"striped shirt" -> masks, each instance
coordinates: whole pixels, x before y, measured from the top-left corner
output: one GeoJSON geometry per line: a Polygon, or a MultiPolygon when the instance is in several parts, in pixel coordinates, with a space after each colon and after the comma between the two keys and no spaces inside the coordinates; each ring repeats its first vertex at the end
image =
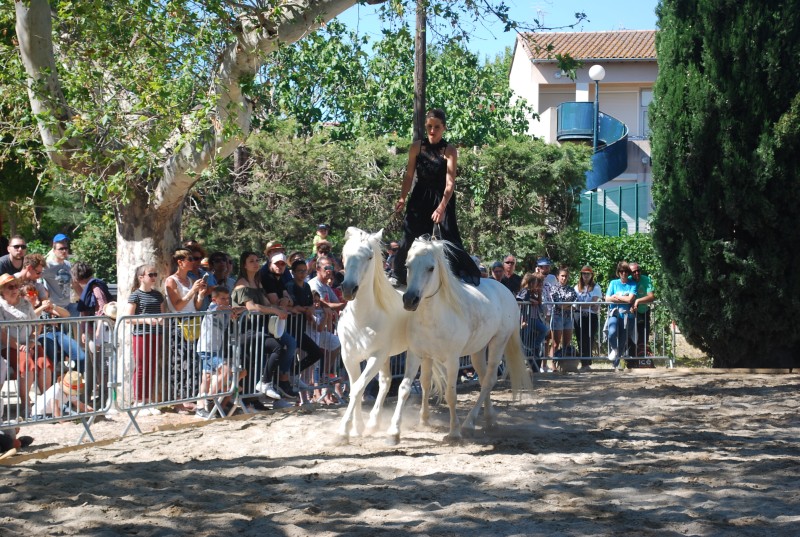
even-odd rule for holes
{"type": "MultiPolygon", "coordinates": [[[[128,304],[132,303],[136,304],[135,315],[158,315],[162,314],[161,305],[164,301],[164,297],[162,293],[155,289],[148,292],[138,289],[128,296],[128,304]]],[[[159,327],[151,325],[139,325],[134,330],[133,334],[140,335],[144,333],[156,332],[160,331],[159,327]]]]}

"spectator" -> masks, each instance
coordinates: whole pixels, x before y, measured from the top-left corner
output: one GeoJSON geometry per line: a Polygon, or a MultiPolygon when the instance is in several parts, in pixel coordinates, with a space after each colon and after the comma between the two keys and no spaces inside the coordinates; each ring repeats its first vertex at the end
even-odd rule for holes
{"type": "MultiPolygon", "coordinates": [[[[557,279],[554,275],[550,273],[552,263],[548,257],[540,257],[537,261],[536,271],[542,274],[544,278],[542,293],[543,302],[545,303],[545,322],[550,327],[553,312],[552,297],[553,290],[559,285],[557,279]]],[[[552,335],[550,332],[545,340],[552,344],[552,335]]],[[[549,356],[552,351],[545,353],[549,356]]]]}
{"type": "MultiPolygon", "coordinates": [[[[274,379],[281,363],[286,371],[291,367],[293,357],[278,340],[266,332],[266,322],[259,325],[252,322],[242,335],[243,343],[242,351],[246,354],[258,352],[258,356],[254,356],[250,359],[261,358],[260,379],[254,389],[273,400],[273,408],[292,406],[286,401],[282,401],[274,379]]],[[[267,298],[259,277],[259,256],[254,252],[244,251],[240,257],[240,265],[239,278],[236,282],[232,296],[233,307],[243,306],[250,312],[262,314],[275,315],[280,319],[285,319],[289,316],[286,310],[273,306],[267,298]]],[[[288,375],[284,380],[288,381],[288,375]]]]}
{"type": "Polygon", "coordinates": [[[315,235],[313,239],[313,250],[316,251],[318,243],[322,241],[327,241],[330,229],[330,225],[322,223],[317,226],[317,229],[315,235]]]}
{"type": "Polygon", "coordinates": [[[481,278],[489,278],[489,273],[485,265],[481,264],[480,263],[479,268],[481,278]]]}
{"type": "MultiPolygon", "coordinates": [[[[51,363],[58,365],[62,363],[66,357],[73,367],[82,373],[86,371],[86,353],[76,339],[78,337],[77,332],[74,338],[68,328],[58,323],[43,326],[39,325],[34,329],[38,334],[37,343],[42,346],[51,363]]],[[[34,309],[35,319],[54,319],[70,317],[69,311],[54,304],[49,300],[40,301],[36,291],[32,284],[27,283],[20,286],[20,293],[31,305],[34,309]]]]}
{"type": "Polygon", "coordinates": [[[637,289],[636,283],[630,278],[631,272],[627,262],[622,261],[617,264],[617,274],[619,278],[611,281],[607,290],[605,300],[611,302],[605,329],[607,333],[609,348],[608,358],[612,363],[615,369],[619,366],[620,355],[626,352],[628,345],[628,340],[631,335],[635,336],[636,332],[633,328],[634,318],[631,308],[636,299],[637,289]]]}
{"type": "MultiPolygon", "coordinates": [[[[294,337],[301,341],[301,348],[305,353],[305,357],[300,360],[298,370],[302,372],[321,361],[327,354],[323,350],[332,350],[319,344],[318,340],[309,333],[310,327],[315,327],[317,322],[315,306],[309,284],[305,282],[305,278],[307,270],[307,265],[303,259],[294,260],[291,272],[294,278],[287,286],[287,291],[294,303],[294,312],[299,314],[290,319],[289,328],[294,337]]],[[[306,390],[309,386],[304,386],[298,382],[302,390],[306,390]]]]}
{"type": "Polygon", "coordinates": [[[521,285],[522,278],[514,272],[516,265],[516,258],[510,254],[505,256],[503,264],[504,273],[500,282],[505,286],[515,295],[519,292],[521,285]]]}
{"type": "MultiPolygon", "coordinates": [[[[558,284],[552,291],[551,299],[554,303],[551,324],[553,343],[551,350],[551,357],[563,358],[575,355],[574,349],[570,347],[574,328],[573,305],[577,298],[577,294],[573,287],[569,285],[569,269],[563,265],[558,272],[558,284]]],[[[566,364],[559,361],[562,370],[567,369],[566,364]]]]}
{"type": "Polygon", "coordinates": [[[504,273],[503,263],[499,261],[495,261],[491,266],[491,270],[490,277],[498,282],[502,282],[503,277],[504,273]]]}
{"type": "Polygon", "coordinates": [[[332,252],[332,246],[329,241],[325,240],[326,241],[320,241],[317,246],[315,259],[318,263],[320,258],[323,257],[328,258],[332,263],[334,267],[334,272],[337,272],[343,270],[343,267],[341,263],[332,252]]]}
{"type": "Polygon", "coordinates": [[[650,308],[649,304],[655,300],[654,289],[651,278],[643,274],[638,263],[632,262],[630,266],[632,278],[636,283],[637,287],[636,299],[633,304],[632,310],[636,315],[636,322],[637,344],[632,353],[633,356],[644,357],[638,360],[626,360],[626,367],[638,367],[650,368],[654,367],[652,359],[647,358],[648,354],[647,343],[650,333],[651,322],[650,315],[650,308]]]}
{"type": "Polygon", "coordinates": [[[388,276],[394,276],[393,269],[394,259],[399,248],[399,243],[396,241],[391,241],[387,248],[386,257],[384,264],[384,269],[388,276]]]}
{"type": "Polygon", "coordinates": [[[22,270],[14,275],[19,280],[21,284],[32,283],[36,290],[39,300],[44,301],[48,296],[47,290],[43,284],[39,282],[46,264],[44,256],[40,254],[29,254],[24,257],[22,270]]]}
{"type": "MultiPolygon", "coordinates": [[[[94,277],[94,272],[92,267],[86,263],[78,261],[74,263],[71,270],[73,279],[82,290],[78,302],[78,310],[80,315],[86,317],[103,316],[105,306],[113,300],[109,288],[103,280],[94,277]]],[[[102,365],[103,358],[95,356],[94,352],[90,355],[92,359],[84,371],[84,378],[92,394],[97,395],[97,371],[95,366],[99,361],[102,365]]],[[[87,334],[95,335],[100,333],[102,322],[98,324],[89,321],[81,324],[81,342],[87,344],[87,334]]],[[[90,347],[102,352],[102,345],[99,350],[96,345],[90,345],[93,338],[89,337],[90,347]]]]}
{"type": "Polygon", "coordinates": [[[71,267],[71,274],[73,280],[81,290],[80,297],[77,303],[77,308],[81,316],[102,316],[104,306],[113,300],[109,289],[107,285],[102,279],[94,278],[94,271],[92,267],[86,263],[78,261],[71,267]]]}
{"type": "Polygon", "coordinates": [[[7,274],[14,275],[22,270],[24,257],[27,251],[27,244],[24,238],[19,235],[13,235],[10,239],[7,249],[8,253],[0,258],[0,275],[7,274]]]}
{"type": "Polygon", "coordinates": [[[334,272],[334,267],[330,258],[322,257],[317,259],[317,277],[308,282],[312,291],[316,291],[321,296],[321,303],[327,307],[338,313],[344,309],[346,303],[342,302],[331,287],[333,282],[334,272]]]}
{"type": "MultiPolygon", "coordinates": [[[[288,255],[287,260],[287,264],[290,268],[296,260],[302,260],[305,265],[305,256],[302,252],[298,251],[294,251],[288,255]]],[[[287,286],[293,280],[293,276],[290,270],[285,270],[282,277],[283,283],[287,286]]]]}
{"type": "Polygon", "coordinates": [[[190,269],[189,276],[192,280],[200,279],[208,272],[202,265],[207,256],[206,250],[199,244],[195,241],[190,241],[192,244],[183,248],[191,253],[191,260],[193,264],[192,268],[190,269]]]}
{"type": "Polygon", "coordinates": [[[232,380],[232,372],[229,365],[231,354],[228,349],[230,329],[231,324],[245,308],[241,307],[232,310],[230,292],[223,284],[212,288],[210,292],[211,300],[207,315],[202,319],[201,332],[197,347],[201,362],[202,376],[200,384],[200,393],[201,401],[196,410],[196,416],[208,419],[211,415],[211,400],[202,398],[222,392],[227,391],[232,380]],[[215,314],[213,312],[225,312],[215,314]]]}
{"type": "Polygon", "coordinates": [[[77,412],[92,412],[95,410],[90,406],[85,404],[80,400],[85,391],[86,385],[80,373],[75,371],[70,371],[65,374],[45,392],[37,397],[33,407],[32,415],[40,417],[59,417],[77,412]]]}
{"type": "MultiPolygon", "coordinates": [[[[162,330],[163,318],[155,318],[151,316],[165,313],[166,309],[164,296],[155,287],[158,275],[154,264],[143,264],[136,268],[130,294],[128,298],[128,307],[126,315],[148,316],[142,319],[128,320],[134,326],[132,333],[132,352],[134,360],[133,385],[133,398],[136,403],[143,404],[152,403],[157,398],[156,373],[160,366],[160,357],[163,341],[162,330]]],[[[141,415],[157,415],[161,413],[157,408],[139,410],[141,415]]]]}
{"type": "Polygon", "coordinates": [[[542,356],[542,346],[549,329],[545,322],[545,309],[542,303],[542,290],[544,278],[541,273],[527,273],[523,278],[520,291],[517,295],[517,301],[522,302],[521,307],[521,334],[523,343],[527,356],[534,356],[530,363],[533,371],[545,371],[545,365],[539,360],[542,356]]]}
{"type": "MultiPolygon", "coordinates": [[[[33,337],[33,327],[25,324],[0,330],[0,348],[5,354],[4,358],[8,361],[8,365],[16,372],[16,377],[22,388],[18,390],[23,406],[27,411],[30,388],[36,383],[41,393],[49,388],[53,381],[52,370],[52,364],[41,347],[35,344],[33,337]]],[[[31,321],[36,319],[35,312],[29,301],[23,299],[20,292],[18,281],[10,274],[2,274],[0,278],[0,321],[31,321]]]]}
{"type": "MultiPolygon", "coordinates": [[[[169,399],[185,399],[197,395],[197,382],[199,378],[199,364],[194,349],[195,341],[200,335],[200,319],[195,316],[178,321],[178,329],[171,330],[170,353],[171,364],[169,377],[171,382],[169,399]]],[[[177,265],[177,271],[165,279],[164,284],[167,308],[170,313],[194,313],[202,310],[202,305],[208,288],[204,278],[193,279],[189,273],[197,270],[202,257],[183,248],[174,253],[173,260],[177,265]]],[[[195,411],[194,403],[185,403],[178,407],[179,411],[195,411]]]]}
{"type": "MultiPolygon", "coordinates": [[[[208,273],[207,284],[208,288],[212,289],[221,285],[227,288],[229,292],[232,292],[236,279],[231,274],[232,263],[228,263],[229,256],[225,253],[220,251],[216,251],[209,255],[209,265],[210,269],[208,273]]],[[[205,299],[210,301],[210,296],[207,294],[205,299]]]]}
{"type": "MultiPolygon", "coordinates": [[[[578,347],[580,356],[586,358],[581,360],[581,369],[590,371],[592,360],[585,357],[592,356],[593,343],[596,339],[599,331],[599,305],[580,305],[577,330],[578,340],[578,347]]],[[[599,285],[595,282],[594,273],[592,267],[586,265],[581,268],[579,280],[575,287],[577,302],[586,303],[598,302],[602,300],[602,292],[599,285]]]]}
{"type": "Polygon", "coordinates": [[[47,265],[42,274],[42,278],[48,291],[50,300],[56,305],[64,308],[69,311],[71,316],[78,316],[78,303],[70,301],[72,291],[79,295],[82,290],[72,278],[71,273],[71,265],[68,260],[69,252],[69,240],[64,234],[57,234],[53,240],[52,256],[47,258],[47,265]]]}

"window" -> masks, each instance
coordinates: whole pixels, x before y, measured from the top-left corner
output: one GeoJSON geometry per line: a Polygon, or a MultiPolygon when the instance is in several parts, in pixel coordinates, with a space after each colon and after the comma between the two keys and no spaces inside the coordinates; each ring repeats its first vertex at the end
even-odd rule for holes
{"type": "Polygon", "coordinates": [[[643,138],[649,138],[650,134],[649,122],[648,107],[652,101],[653,95],[652,89],[642,89],[640,93],[640,126],[641,130],[640,133],[643,138]]]}

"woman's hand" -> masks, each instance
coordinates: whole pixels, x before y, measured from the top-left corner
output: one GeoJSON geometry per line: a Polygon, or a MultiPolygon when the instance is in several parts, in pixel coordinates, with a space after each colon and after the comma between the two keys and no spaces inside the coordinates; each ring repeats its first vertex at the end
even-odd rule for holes
{"type": "Polygon", "coordinates": [[[395,208],[395,212],[400,212],[404,209],[405,205],[405,198],[401,197],[396,203],[395,208]]]}
{"type": "Polygon", "coordinates": [[[431,216],[433,223],[438,224],[442,222],[444,218],[445,208],[440,205],[442,204],[440,204],[431,216]]]}

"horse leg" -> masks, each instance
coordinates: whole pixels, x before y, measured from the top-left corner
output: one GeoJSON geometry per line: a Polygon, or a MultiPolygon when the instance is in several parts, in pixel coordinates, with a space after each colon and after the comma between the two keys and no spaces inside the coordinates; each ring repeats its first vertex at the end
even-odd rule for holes
{"type": "MultiPolygon", "coordinates": [[[[354,399],[351,397],[341,421],[338,431],[338,436],[340,443],[347,444],[349,440],[349,434],[351,422],[355,410],[354,399]]],[[[360,372],[360,359],[353,356],[343,348],[341,356],[346,370],[350,379],[357,379],[360,372]]]]}
{"type": "Polygon", "coordinates": [[[419,422],[419,426],[425,428],[430,428],[430,406],[429,401],[431,393],[433,360],[429,359],[423,360],[420,375],[421,398],[422,396],[420,411],[419,422]]]}
{"type": "MultiPolygon", "coordinates": [[[[465,420],[463,425],[463,429],[474,430],[475,426],[475,421],[480,411],[481,406],[485,406],[485,416],[487,428],[494,427],[496,418],[494,410],[491,403],[490,397],[491,391],[496,383],[497,379],[498,366],[502,358],[502,354],[501,349],[505,346],[499,346],[496,337],[488,346],[488,364],[484,376],[481,377],[481,390],[478,399],[465,420]]],[[[485,355],[483,350],[480,354],[485,355]]]]}
{"type": "Polygon", "coordinates": [[[461,427],[457,420],[456,407],[457,400],[456,385],[458,373],[459,359],[457,355],[456,357],[449,359],[446,365],[447,375],[447,386],[445,396],[450,412],[450,432],[445,436],[444,441],[450,444],[459,444],[462,440],[461,427]]]}
{"type": "Polygon", "coordinates": [[[383,363],[379,372],[379,391],[370,414],[366,429],[366,433],[372,433],[380,427],[380,412],[386,397],[390,388],[392,377],[390,360],[386,359],[383,363]]]}
{"type": "Polygon", "coordinates": [[[398,390],[398,397],[396,407],[392,417],[389,429],[387,431],[386,443],[389,445],[397,445],[399,442],[403,407],[410,393],[413,380],[419,368],[419,358],[411,352],[407,352],[406,359],[404,376],[402,381],[398,390]]]}

